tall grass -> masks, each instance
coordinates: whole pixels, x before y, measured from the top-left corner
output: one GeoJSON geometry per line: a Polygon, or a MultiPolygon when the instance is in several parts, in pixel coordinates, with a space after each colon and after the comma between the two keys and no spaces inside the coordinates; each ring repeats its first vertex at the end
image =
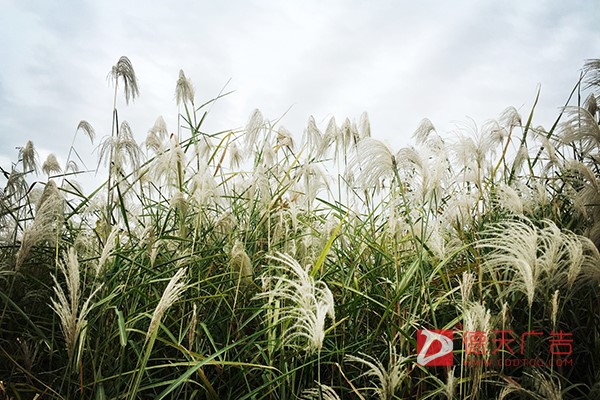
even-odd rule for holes
{"type": "MultiPolygon", "coordinates": [[[[100,142],[97,165],[107,167],[108,179],[86,195],[79,187],[71,149],[64,169],[53,155],[40,166],[33,143],[27,142],[6,172],[6,185],[0,196],[0,391],[5,398],[100,399],[168,398],[211,399],[377,398],[384,399],[593,398],[600,395],[600,308],[599,114],[594,91],[598,91],[598,60],[589,61],[573,92],[589,91],[585,104],[572,104],[571,96],[551,129],[533,126],[535,105],[525,119],[512,107],[480,127],[467,125],[454,135],[442,136],[428,119],[416,128],[413,145],[394,151],[373,135],[367,115],[338,124],[333,118],[321,129],[311,116],[301,142],[280,124],[254,111],[243,129],[210,133],[201,126],[220,95],[198,106],[192,83],[181,70],[174,89],[179,111],[177,133],[169,135],[164,119],[159,116],[143,144],[137,143],[127,121],[119,121],[117,97],[122,84],[126,103],[140,95],[132,62],[123,56],[108,74],[115,84],[110,133],[100,142]],[[454,329],[454,367],[430,367],[417,365],[417,329],[454,329]],[[516,366],[472,361],[510,359],[507,348],[498,350],[491,334],[509,330],[518,335],[532,333],[525,342],[515,341],[511,346],[526,349],[525,357],[551,357],[552,365],[516,366]],[[572,365],[558,365],[549,353],[553,331],[572,333],[572,365]],[[463,345],[472,331],[487,333],[481,355],[470,354],[463,345]]],[[[84,120],[76,128],[93,140],[97,131],[84,120]]]]}

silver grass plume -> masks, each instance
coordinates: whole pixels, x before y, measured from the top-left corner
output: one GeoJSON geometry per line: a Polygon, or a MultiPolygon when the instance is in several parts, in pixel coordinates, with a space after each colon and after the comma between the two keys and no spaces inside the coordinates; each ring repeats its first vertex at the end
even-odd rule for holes
{"type": "Polygon", "coordinates": [[[78,125],[76,131],[83,131],[83,132],[90,140],[93,143],[95,139],[96,134],[94,129],[90,123],[89,122],[85,120],[81,120],[78,125]]]}
{"type": "Polygon", "coordinates": [[[47,157],[46,161],[44,162],[42,166],[42,170],[46,175],[50,176],[51,174],[55,174],[59,173],[63,170],[62,169],[59,164],[56,157],[53,153],[50,153],[47,157]]]}
{"type": "Polygon", "coordinates": [[[37,153],[35,149],[32,141],[28,141],[24,147],[20,151],[20,157],[22,161],[23,167],[23,172],[34,171],[32,172],[37,173],[38,169],[37,153]]]}
{"type": "Polygon", "coordinates": [[[127,121],[122,121],[119,134],[113,137],[105,137],[100,146],[99,151],[99,164],[104,160],[104,165],[109,166],[118,172],[122,173],[126,165],[130,165],[135,172],[139,169],[143,155],[142,152],[134,138],[132,131],[127,121]],[[111,161],[110,157],[111,152],[113,157],[111,161]],[[113,163],[112,167],[108,163],[113,163]]]}
{"type": "Polygon", "coordinates": [[[278,128],[277,135],[277,147],[280,148],[287,148],[292,151],[294,151],[294,142],[293,137],[291,132],[284,127],[282,126],[278,128]]]}
{"type": "Polygon", "coordinates": [[[466,309],[467,305],[469,302],[470,295],[474,284],[476,279],[475,274],[464,271],[462,275],[462,279],[460,280],[459,285],[461,296],[461,301],[463,309],[466,309]]]}
{"type": "Polygon", "coordinates": [[[435,132],[435,128],[433,124],[429,119],[425,118],[420,123],[413,135],[413,137],[418,145],[422,145],[426,144],[431,134],[435,132]]]}
{"type": "Polygon", "coordinates": [[[260,110],[255,109],[250,116],[245,128],[245,147],[247,153],[251,153],[254,147],[257,143],[259,133],[263,129],[265,122],[260,110]]]}
{"type": "Polygon", "coordinates": [[[393,399],[395,393],[401,385],[402,381],[407,375],[406,367],[404,364],[405,358],[397,354],[395,347],[392,342],[389,342],[389,360],[387,368],[378,360],[373,357],[363,354],[359,357],[348,354],[345,358],[347,361],[359,363],[365,365],[369,369],[361,375],[377,378],[378,384],[374,390],[380,400],[388,400],[393,399]]]}
{"type": "Polygon", "coordinates": [[[317,126],[314,117],[311,115],[309,118],[307,126],[304,133],[303,141],[306,146],[308,151],[311,156],[316,156],[320,153],[323,139],[323,135],[317,126]]]}
{"type": "Polygon", "coordinates": [[[325,325],[327,317],[335,322],[334,301],[333,294],[324,282],[315,280],[297,261],[287,254],[276,253],[278,255],[269,257],[280,264],[272,270],[282,272],[282,275],[263,275],[263,281],[266,286],[264,293],[257,294],[256,298],[266,298],[272,303],[267,306],[272,307],[278,304],[286,304],[280,310],[280,322],[286,322],[288,327],[283,333],[283,342],[293,347],[299,346],[309,353],[318,351],[322,348],[325,335],[325,325]]]}
{"type": "Polygon", "coordinates": [[[496,199],[498,203],[498,206],[514,214],[518,215],[522,215],[524,210],[523,202],[522,202],[521,197],[517,192],[517,191],[507,184],[502,183],[498,185],[496,195],[496,199]]]}
{"type": "Polygon", "coordinates": [[[590,59],[585,62],[583,70],[585,77],[586,89],[595,86],[600,86],[600,59],[590,59]]]}
{"type": "Polygon", "coordinates": [[[146,334],[146,341],[151,337],[152,337],[157,330],[160,324],[162,318],[167,309],[171,307],[181,296],[187,288],[187,282],[181,279],[186,275],[187,268],[180,268],[170,280],[152,316],[151,321],[146,334]]]}
{"type": "Polygon", "coordinates": [[[491,270],[507,270],[513,272],[513,279],[507,290],[512,291],[517,290],[526,294],[529,306],[532,306],[536,291],[543,278],[550,284],[566,284],[570,289],[577,278],[583,271],[588,276],[587,271],[600,271],[600,257],[597,249],[589,239],[569,232],[563,232],[551,220],[543,220],[544,228],[537,228],[529,220],[505,221],[494,225],[484,232],[484,238],[478,242],[477,247],[484,248],[491,251],[485,255],[484,268],[491,270]]]}
{"type": "Polygon", "coordinates": [[[188,102],[193,104],[194,102],[195,91],[191,80],[186,77],[184,71],[180,69],[175,91],[176,102],[178,106],[182,105],[184,103],[188,102]]]}
{"type": "Polygon", "coordinates": [[[157,182],[161,184],[166,183],[169,187],[176,188],[182,188],[183,186],[185,173],[186,159],[185,154],[175,135],[171,135],[169,142],[169,147],[159,155],[154,161],[152,167],[154,172],[154,176],[157,182]]]}
{"type": "Polygon", "coordinates": [[[53,180],[50,180],[47,184],[36,207],[36,214],[33,223],[24,230],[20,247],[16,255],[16,269],[18,270],[22,265],[32,248],[42,242],[46,242],[53,243],[58,235],[57,230],[61,229],[62,224],[64,205],[64,199],[53,180]]]}
{"type": "Polygon", "coordinates": [[[161,153],[164,149],[164,142],[168,135],[167,125],[162,116],[159,116],[156,120],[152,128],[148,132],[145,143],[147,149],[151,150],[155,153],[161,153]]]}
{"type": "Polygon", "coordinates": [[[380,188],[381,180],[386,179],[393,179],[397,171],[397,162],[396,158],[386,144],[376,139],[370,138],[366,138],[358,142],[348,166],[347,176],[354,176],[358,184],[363,188],[380,188]]]}
{"type": "Polygon", "coordinates": [[[489,334],[491,331],[491,323],[490,325],[491,316],[490,312],[482,303],[472,302],[467,305],[467,308],[463,311],[464,327],[465,332],[484,332],[486,340],[484,354],[486,358],[489,356],[489,351],[487,351],[489,344],[489,334]]]}
{"type": "Polygon", "coordinates": [[[586,109],[577,107],[567,107],[564,111],[566,118],[563,123],[559,125],[558,134],[562,142],[566,144],[577,142],[581,148],[580,151],[585,156],[589,156],[593,155],[600,145],[600,126],[594,116],[586,109]]]}
{"type": "Polygon", "coordinates": [[[228,147],[229,151],[229,155],[230,169],[235,170],[239,169],[241,164],[244,160],[243,153],[236,144],[237,143],[233,143],[228,147]]]}
{"type": "Polygon", "coordinates": [[[26,194],[28,190],[28,185],[25,179],[25,173],[18,170],[13,166],[6,182],[6,186],[4,192],[4,198],[9,198],[13,196],[20,198],[26,194]]]}
{"type": "Polygon", "coordinates": [[[238,282],[242,285],[247,285],[252,283],[252,278],[253,272],[252,263],[249,257],[244,248],[244,244],[237,239],[231,251],[230,258],[230,264],[232,271],[236,277],[236,282],[238,282]]]}
{"type": "Polygon", "coordinates": [[[63,254],[66,261],[58,263],[59,269],[65,279],[67,290],[65,291],[59,283],[55,275],[53,276],[56,299],[51,299],[51,307],[58,316],[60,320],[61,328],[64,336],[67,351],[70,359],[73,356],[76,345],[82,331],[85,327],[87,323],[86,318],[92,306],[91,301],[95,294],[101,289],[102,285],[96,288],[85,301],[80,305],[82,298],[80,270],[76,252],[74,248],[69,248],[68,253],[63,254]]]}
{"type": "Polygon", "coordinates": [[[301,399],[306,400],[342,400],[339,396],[330,386],[323,384],[317,382],[318,388],[313,388],[307,389],[303,391],[301,399]]]}
{"type": "Polygon", "coordinates": [[[553,295],[551,301],[551,318],[553,329],[556,329],[558,316],[559,300],[559,290],[556,290],[553,295]]]}
{"type": "Polygon", "coordinates": [[[592,116],[596,116],[599,110],[598,104],[596,96],[592,93],[591,92],[584,102],[584,107],[592,116]]]}
{"type": "Polygon", "coordinates": [[[369,137],[371,137],[371,127],[368,115],[366,111],[360,115],[360,117],[358,127],[359,137],[362,139],[369,137]]]}
{"type": "Polygon", "coordinates": [[[117,224],[112,227],[109,235],[106,239],[99,259],[97,264],[95,273],[96,277],[102,272],[107,261],[119,241],[118,236],[120,229],[117,224]]]}
{"type": "Polygon", "coordinates": [[[455,369],[454,367],[448,369],[446,385],[445,383],[444,388],[444,393],[446,397],[446,399],[451,400],[454,398],[454,391],[456,386],[456,382],[454,374],[455,369]]]}
{"type": "Polygon", "coordinates": [[[131,62],[126,56],[122,56],[112,68],[107,77],[110,80],[114,83],[116,89],[120,80],[123,82],[126,103],[129,104],[130,99],[133,100],[139,96],[139,91],[137,78],[131,62]]]}
{"type": "Polygon", "coordinates": [[[540,267],[537,261],[538,247],[538,230],[530,222],[508,221],[494,225],[485,232],[485,238],[478,243],[478,247],[492,250],[485,257],[484,267],[490,270],[509,270],[514,273],[514,277],[508,290],[519,290],[526,294],[530,309],[533,303],[540,274],[540,267]]]}

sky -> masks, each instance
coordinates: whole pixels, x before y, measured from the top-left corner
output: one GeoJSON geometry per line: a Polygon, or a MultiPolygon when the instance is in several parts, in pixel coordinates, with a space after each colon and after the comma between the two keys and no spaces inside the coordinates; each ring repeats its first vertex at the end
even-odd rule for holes
{"type": "Polygon", "coordinates": [[[480,125],[497,116],[508,106],[514,106],[525,118],[530,112],[538,88],[542,88],[534,122],[549,128],[578,79],[585,59],[600,58],[600,1],[390,1],[383,0],[363,1],[263,1],[92,1],[0,0],[0,166],[7,170],[17,157],[17,148],[32,139],[42,160],[53,151],[63,163],[80,120],[86,120],[95,128],[98,138],[93,146],[80,134],[74,145],[90,169],[95,167],[97,140],[110,134],[113,92],[106,75],[122,55],[130,59],[138,78],[140,93],[135,102],[126,105],[121,91],[118,99],[119,119],[128,121],[137,140],[142,142],[158,116],[164,116],[170,131],[177,131],[177,109],[174,92],[180,68],[195,85],[197,105],[216,97],[222,90],[234,92],[216,102],[210,109],[203,130],[208,133],[242,128],[256,107],[269,119],[283,118],[280,123],[300,139],[311,114],[323,130],[332,115],[340,124],[346,117],[357,121],[364,110],[369,114],[373,137],[383,140],[395,149],[410,143],[411,136],[423,118],[428,117],[442,135],[450,135],[465,123],[480,125]]]}

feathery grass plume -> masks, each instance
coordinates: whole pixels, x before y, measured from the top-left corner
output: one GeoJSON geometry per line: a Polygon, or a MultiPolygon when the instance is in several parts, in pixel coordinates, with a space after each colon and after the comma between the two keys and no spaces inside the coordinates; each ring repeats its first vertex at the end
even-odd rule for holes
{"type": "Polygon", "coordinates": [[[559,291],[557,288],[554,293],[551,300],[551,320],[553,328],[556,329],[557,323],[558,314],[559,302],[559,291]]]}
{"type": "Polygon", "coordinates": [[[252,283],[252,278],[253,272],[252,263],[249,257],[244,248],[244,244],[237,239],[231,251],[230,258],[230,266],[233,272],[236,276],[236,281],[243,285],[247,285],[252,283]]]}
{"type": "Polygon", "coordinates": [[[38,169],[37,152],[35,149],[32,141],[28,141],[24,147],[20,151],[20,157],[23,164],[23,172],[27,172],[32,171],[37,174],[38,169]]]}
{"type": "Polygon", "coordinates": [[[514,214],[518,215],[522,215],[524,210],[523,203],[517,191],[510,186],[501,182],[497,187],[496,195],[496,199],[500,207],[514,214]]]}
{"type": "Polygon", "coordinates": [[[120,78],[123,84],[126,103],[129,104],[130,99],[133,100],[139,96],[139,91],[137,78],[131,62],[126,56],[122,56],[112,68],[107,77],[110,80],[114,83],[116,92],[120,78]]]}
{"type": "Polygon", "coordinates": [[[292,133],[284,127],[282,126],[278,128],[277,135],[277,147],[280,148],[287,148],[292,151],[294,151],[294,142],[292,133]]]}
{"type": "Polygon", "coordinates": [[[194,102],[195,91],[191,80],[186,77],[184,72],[181,68],[179,72],[179,77],[176,84],[175,94],[176,100],[177,105],[179,106],[187,102],[193,104],[194,102]]]}
{"type": "Polygon", "coordinates": [[[96,277],[98,276],[103,269],[109,257],[119,241],[118,236],[120,229],[117,224],[112,228],[108,237],[105,241],[101,254],[97,264],[95,273],[96,277]]]}
{"type": "Polygon", "coordinates": [[[186,160],[185,154],[175,135],[171,135],[169,142],[169,148],[160,154],[153,162],[152,167],[157,184],[165,184],[170,187],[179,189],[183,188],[185,172],[186,160]]]}
{"type": "Polygon", "coordinates": [[[301,399],[306,400],[341,400],[337,393],[329,386],[317,382],[318,387],[316,388],[305,389],[302,393],[301,399]]]}
{"type": "Polygon", "coordinates": [[[366,138],[358,142],[358,143],[349,163],[347,174],[353,176],[362,188],[379,188],[383,179],[393,179],[395,175],[397,166],[395,157],[386,144],[376,139],[370,138],[366,138]]]}
{"type": "Polygon", "coordinates": [[[597,283],[600,283],[600,253],[597,246],[589,239],[584,237],[579,236],[579,238],[582,242],[585,254],[585,261],[581,266],[581,274],[587,279],[592,280],[597,283]]]}
{"type": "Polygon", "coordinates": [[[509,106],[502,112],[499,118],[499,122],[501,126],[508,128],[510,133],[515,127],[522,127],[522,117],[514,106],[509,106]]]}
{"type": "Polygon", "coordinates": [[[483,352],[486,358],[489,356],[488,345],[489,347],[489,342],[488,338],[491,331],[490,319],[491,319],[490,311],[483,304],[476,302],[467,304],[467,309],[463,310],[464,326],[465,332],[484,332],[486,340],[485,346],[486,350],[483,352]]]}
{"type": "Polygon", "coordinates": [[[236,144],[237,143],[233,143],[228,146],[230,169],[235,170],[239,169],[241,164],[244,160],[243,153],[238,147],[236,144]]]}
{"type": "Polygon", "coordinates": [[[245,147],[248,154],[252,153],[253,148],[257,144],[258,136],[263,127],[265,123],[263,116],[259,110],[255,109],[250,116],[245,128],[245,147]]]}
{"type": "Polygon", "coordinates": [[[558,135],[563,143],[568,144],[577,143],[581,154],[585,157],[590,157],[595,154],[597,154],[597,150],[600,146],[600,127],[594,115],[585,109],[577,107],[567,107],[564,111],[566,118],[558,127],[558,135]]]}
{"type": "Polygon", "coordinates": [[[477,243],[477,247],[489,249],[490,253],[485,255],[484,267],[490,270],[509,270],[514,273],[512,283],[507,289],[507,291],[519,290],[526,294],[530,309],[533,303],[540,274],[540,267],[537,259],[539,234],[537,228],[528,221],[507,221],[495,224],[483,232],[484,238],[477,243]]]}
{"type": "Polygon", "coordinates": [[[83,131],[85,135],[89,138],[92,143],[94,142],[96,134],[94,129],[91,124],[87,121],[85,120],[81,120],[78,125],[76,131],[80,131],[79,130],[83,131]]]}
{"type": "Polygon", "coordinates": [[[585,63],[583,69],[585,76],[586,89],[595,86],[600,86],[600,59],[588,59],[585,63]]]}
{"type": "Polygon", "coordinates": [[[43,242],[54,243],[57,236],[57,230],[61,229],[64,209],[64,199],[53,180],[50,180],[47,184],[36,207],[36,214],[32,224],[24,230],[19,249],[16,255],[16,270],[20,268],[33,247],[43,242]]]}
{"type": "Polygon", "coordinates": [[[164,142],[168,135],[166,123],[161,115],[156,120],[152,128],[148,132],[145,143],[147,149],[152,151],[157,154],[164,150],[164,142]]]}
{"type": "Polygon", "coordinates": [[[323,136],[322,132],[318,128],[314,118],[311,114],[308,120],[307,127],[304,132],[303,142],[307,147],[309,154],[314,157],[320,152],[322,148],[323,136]]]}
{"type": "Polygon", "coordinates": [[[65,262],[58,262],[58,267],[65,279],[67,291],[62,288],[55,275],[53,276],[54,284],[54,290],[57,300],[51,298],[51,307],[60,319],[61,327],[65,340],[66,348],[70,359],[72,358],[78,340],[82,331],[85,327],[87,323],[86,318],[91,308],[91,301],[94,296],[102,287],[102,284],[94,290],[83,304],[80,306],[82,298],[80,270],[76,251],[72,247],[64,254],[65,262]]]}
{"type": "Polygon", "coordinates": [[[593,93],[590,93],[584,102],[584,107],[592,116],[596,116],[599,110],[598,103],[596,97],[593,93]]]}
{"type": "Polygon", "coordinates": [[[52,174],[56,174],[61,173],[62,169],[59,164],[56,157],[53,153],[50,153],[45,161],[42,166],[42,170],[45,174],[49,176],[52,174]]]}
{"type": "Polygon", "coordinates": [[[264,284],[271,287],[271,289],[265,288],[264,292],[257,295],[256,298],[266,298],[273,303],[266,306],[270,307],[285,303],[285,307],[280,309],[280,322],[287,322],[288,326],[283,334],[283,342],[293,347],[299,346],[309,353],[317,351],[322,348],[325,335],[325,324],[327,316],[335,322],[334,300],[333,295],[325,282],[315,280],[297,261],[287,254],[277,253],[277,255],[268,257],[280,264],[272,269],[272,271],[280,271],[285,275],[273,275],[265,274],[262,279],[264,284]]]}
{"type": "Polygon", "coordinates": [[[187,331],[188,348],[191,352],[192,351],[194,343],[197,326],[198,318],[197,307],[196,303],[193,303],[192,315],[191,315],[188,332],[187,331]]]}
{"type": "Polygon", "coordinates": [[[451,400],[453,400],[454,396],[454,391],[457,383],[454,375],[455,367],[453,367],[448,369],[447,379],[446,383],[444,387],[444,393],[446,397],[446,399],[451,400]]]}
{"type": "Polygon", "coordinates": [[[159,326],[162,318],[167,309],[171,307],[181,296],[187,288],[187,282],[181,279],[187,274],[187,268],[180,268],[170,280],[152,316],[146,335],[146,342],[155,332],[159,326]]]}
{"type": "Polygon", "coordinates": [[[219,201],[220,190],[219,189],[219,185],[210,171],[208,165],[201,165],[201,169],[192,176],[190,184],[190,194],[199,206],[204,206],[212,202],[214,203],[219,201]]]}
{"type": "Polygon", "coordinates": [[[368,376],[376,378],[379,384],[373,389],[380,400],[389,400],[393,398],[395,393],[399,388],[403,380],[407,375],[407,370],[404,364],[405,358],[397,354],[394,343],[389,342],[389,360],[387,369],[381,362],[375,358],[365,354],[361,354],[362,357],[348,355],[344,358],[350,362],[355,362],[365,365],[369,369],[360,376],[368,376]]]}
{"type": "Polygon", "coordinates": [[[75,161],[74,160],[70,160],[67,164],[66,168],[65,169],[65,173],[71,172],[75,172],[75,173],[79,171],[79,167],[75,161]]]}
{"type": "Polygon", "coordinates": [[[466,309],[466,307],[469,302],[469,298],[474,284],[476,279],[475,274],[464,271],[462,275],[462,278],[459,283],[460,290],[461,296],[461,301],[463,309],[466,309]]]}
{"type": "Polygon", "coordinates": [[[6,187],[4,191],[5,198],[15,197],[19,198],[25,196],[28,190],[28,186],[25,177],[26,173],[19,171],[13,166],[6,182],[6,187]]]}
{"type": "Polygon", "coordinates": [[[124,174],[124,170],[127,165],[130,165],[132,170],[136,171],[139,169],[143,155],[141,150],[134,138],[132,131],[127,121],[122,121],[119,134],[113,137],[105,137],[99,148],[99,165],[104,159],[104,165],[109,167],[109,163],[113,163],[112,168],[116,171],[124,174]],[[111,153],[113,158],[110,158],[111,153]]]}
{"type": "Polygon", "coordinates": [[[535,397],[546,400],[563,400],[563,392],[562,392],[560,379],[554,379],[554,377],[550,375],[550,376],[538,369],[533,369],[531,374],[526,373],[531,379],[531,390],[525,392],[535,397]]]}
{"type": "Polygon", "coordinates": [[[417,128],[412,137],[413,137],[418,145],[422,145],[426,144],[429,138],[430,134],[435,132],[435,128],[432,122],[429,119],[425,118],[419,123],[419,125],[417,128]]]}
{"type": "Polygon", "coordinates": [[[368,115],[366,111],[365,111],[360,115],[359,122],[358,127],[357,127],[360,139],[365,139],[363,138],[371,137],[371,127],[368,115]]]}

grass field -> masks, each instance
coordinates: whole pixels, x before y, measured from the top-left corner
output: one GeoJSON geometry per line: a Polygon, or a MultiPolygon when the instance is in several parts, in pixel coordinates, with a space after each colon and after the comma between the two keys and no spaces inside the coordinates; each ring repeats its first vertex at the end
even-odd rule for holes
{"type": "Polygon", "coordinates": [[[110,137],[96,138],[93,126],[82,120],[76,131],[98,144],[98,166],[107,168],[107,179],[85,194],[76,181],[81,178],[72,147],[64,166],[52,155],[42,162],[30,141],[19,151],[12,166],[3,166],[7,180],[0,197],[0,394],[8,399],[374,399],[600,399],[600,115],[595,96],[600,91],[600,60],[589,60],[551,128],[535,125],[535,104],[526,116],[509,107],[495,120],[444,136],[426,119],[416,129],[411,146],[393,151],[371,133],[367,114],[319,127],[311,116],[301,141],[276,122],[254,111],[243,130],[211,133],[202,131],[207,107],[218,99],[200,101],[182,70],[175,86],[180,126],[169,131],[160,117],[143,143],[137,143],[116,101],[122,95],[128,103],[139,95],[134,67],[125,56],[110,70],[114,91],[110,137]],[[448,365],[426,365],[420,357],[434,354],[441,342],[434,340],[429,354],[418,344],[420,330],[450,330],[453,348],[448,365]]]}

